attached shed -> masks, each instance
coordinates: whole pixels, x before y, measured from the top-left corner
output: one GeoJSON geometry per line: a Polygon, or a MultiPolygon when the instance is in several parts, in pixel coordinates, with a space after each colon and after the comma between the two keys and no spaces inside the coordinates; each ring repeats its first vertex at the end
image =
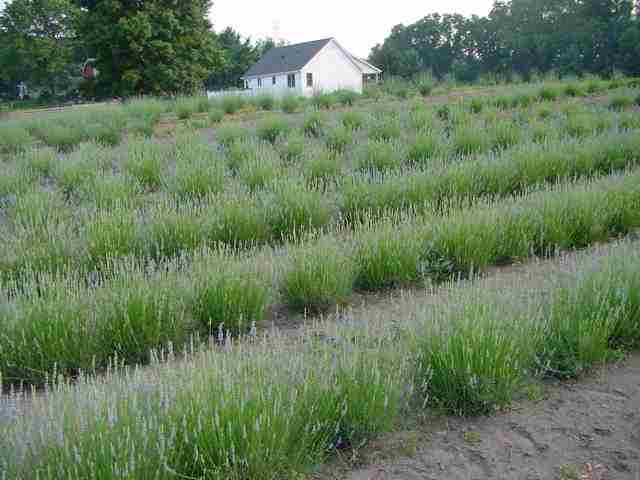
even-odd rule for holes
{"type": "Polygon", "coordinates": [[[257,93],[263,89],[265,93],[284,94],[288,92],[309,97],[316,92],[330,92],[342,89],[347,89],[361,93],[366,82],[379,82],[382,71],[369,63],[352,55],[333,38],[328,38],[314,41],[274,48],[269,51],[242,76],[246,87],[257,93]]]}

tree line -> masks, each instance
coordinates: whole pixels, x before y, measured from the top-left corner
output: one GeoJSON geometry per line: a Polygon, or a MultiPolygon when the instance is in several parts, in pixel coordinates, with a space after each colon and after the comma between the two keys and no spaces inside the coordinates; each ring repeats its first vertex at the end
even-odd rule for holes
{"type": "Polygon", "coordinates": [[[440,78],[450,75],[459,81],[477,81],[481,76],[518,77],[528,79],[535,75],[553,72],[563,76],[591,74],[610,76],[616,71],[629,75],[640,75],[640,0],[500,0],[495,2],[488,16],[465,17],[457,14],[429,15],[410,25],[397,25],[383,42],[372,49],[369,60],[383,69],[386,75],[409,77],[428,71],[440,78]]]}
{"type": "Polygon", "coordinates": [[[18,82],[23,81],[53,97],[77,88],[87,97],[127,96],[143,93],[162,94],[191,93],[206,85],[211,88],[226,88],[238,85],[239,78],[274,42],[270,39],[255,41],[245,38],[231,28],[215,33],[209,20],[211,0],[59,0],[11,0],[0,14],[0,89],[10,96],[18,82]],[[95,59],[95,67],[100,74],[94,79],[82,80],[80,69],[86,59],[95,59]]]}

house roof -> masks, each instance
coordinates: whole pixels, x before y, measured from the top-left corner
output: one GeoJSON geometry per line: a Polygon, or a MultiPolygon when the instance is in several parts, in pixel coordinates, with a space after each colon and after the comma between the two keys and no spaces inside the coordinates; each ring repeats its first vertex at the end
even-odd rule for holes
{"type": "Polygon", "coordinates": [[[273,48],[270,50],[243,75],[243,78],[263,75],[267,75],[285,72],[292,72],[301,70],[318,52],[332,40],[332,38],[327,38],[319,40],[273,48]]]}

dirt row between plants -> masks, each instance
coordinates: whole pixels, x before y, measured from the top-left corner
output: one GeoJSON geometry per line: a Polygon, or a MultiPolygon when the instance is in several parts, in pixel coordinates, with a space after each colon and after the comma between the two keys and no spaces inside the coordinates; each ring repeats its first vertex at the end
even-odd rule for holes
{"type": "Polygon", "coordinates": [[[344,454],[312,478],[319,480],[409,480],[426,479],[469,480],[475,479],[544,480],[550,479],[569,480],[638,480],[640,476],[640,355],[635,354],[620,364],[602,368],[591,377],[580,382],[547,384],[531,399],[516,403],[511,410],[489,418],[467,419],[424,414],[407,419],[403,429],[372,442],[358,450],[344,454]]]}

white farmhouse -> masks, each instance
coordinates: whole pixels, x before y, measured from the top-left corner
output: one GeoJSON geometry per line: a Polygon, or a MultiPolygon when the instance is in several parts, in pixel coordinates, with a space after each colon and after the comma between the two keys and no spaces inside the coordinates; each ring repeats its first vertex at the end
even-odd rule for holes
{"type": "Polygon", "coordinates": [[[330,92],[342,89],[347,89],[361,93],[366,82],[379,82],[382,71],[369,63],[352,55],[333,38],[314,41],[274,48],[269,51],[242,76],[246,87],[255,94],[260,92],[278,94],[291,93],[310,97],[315,92],[330,92]]]}

